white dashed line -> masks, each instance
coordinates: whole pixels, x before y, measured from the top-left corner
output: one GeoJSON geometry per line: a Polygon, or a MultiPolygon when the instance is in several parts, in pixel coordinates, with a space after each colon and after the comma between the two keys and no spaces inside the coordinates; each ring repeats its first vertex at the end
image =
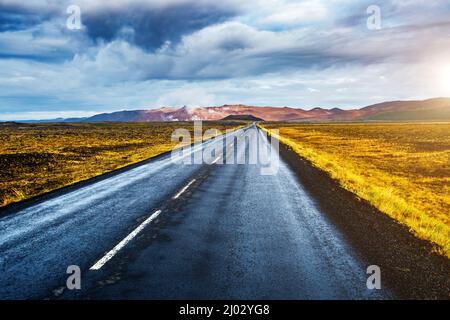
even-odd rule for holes
{"type": "Polygon", "coordinates": [[[197,180],[194,179],[192,180],[182,189],[172,198],[175,199],[176,199],[187,190],[190,186],[191,185],[197,180]]]}
{"type": "Polygon", "coordinates": [[[220,158],[221,157],[217,157],[212,163],[213,164],[217,163],[217,162],[220,158]]]}
{"type": "MultiPolygon", "coordinates": [[[[157,210],[148,218],[143,222],[126,237],[92,266],[91,265],[90,270],[99,270],[133,239],[149,224],[159,216],[162,210],[157,210]]],[[[193,179],[171,199],[176,199],[180,197],[197,179],[193,179]]],[[[221,156],[219,156],[211,163],[213,164],[217,163],[221,156]]],[[[228,146],[232,147],[233,143],[228,146]]]]}
{"type": "Polygon", "coordinates": [[[111,250],[102,258],[91,267],[90,270],[98,270],[102,267],[111,259],[129,242],[140,232],[150,223],[156,218],[158,217],[162,210],[158,210],[155,212],[147,219],[141,224],[125,238],[111,250]]]}

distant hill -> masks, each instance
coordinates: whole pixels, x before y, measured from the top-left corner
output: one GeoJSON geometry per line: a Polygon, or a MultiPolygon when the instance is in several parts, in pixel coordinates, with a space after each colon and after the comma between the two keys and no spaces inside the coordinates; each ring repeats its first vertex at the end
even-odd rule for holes
{"type": "Polygon", "coordinates": [[[267,121],[357,121],[364,120],[395,121],[420,120],[427,121],[431,120],[440,121],[450,120],[450,98],[435,98],[421,101],[399,101],[385,102],[358,109],[343,110],[338,108],[326,109],[318,107],[308,110],[289,107],[264,107],[241,105],[225,105],[221,106],[192,108],[184,107],[179,108],[167,107],[156,109],[123,111],[99,114],[88,118],[68,119],[57,119],[53,121],[80,122],[135,122],[213,120],[221,120],[230,116],[235,117],[246,117],[250,116],[267,121]]]}
{"type": "Polygon", "coordinates": [[[389,120],[393,121],[398,120],[450,120],[450,98],[436,98],[420,101],[400,101],[386,102],[369,106],[359,110],[362,114],[361,118],[367,120],[389,120]]]}
{"type": "Polygon", "coordinates": [[[0,122],[0,127],[7,128],[14,128],[23,126],[27,126],[27,124],[24,124],[12,121],[8,121],[4,122],[0,122]]]}
{"type": "Polygon", "coordinates": [[[256,117],[252,115],[229,115],[221,120],[226,121],[264,121],[263,119],[256,117]]]}

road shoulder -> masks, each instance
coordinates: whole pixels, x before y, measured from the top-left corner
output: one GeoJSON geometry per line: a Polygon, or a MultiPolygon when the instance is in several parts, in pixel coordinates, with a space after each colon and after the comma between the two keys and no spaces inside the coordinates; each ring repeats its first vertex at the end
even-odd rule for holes
{"type": "Polygon", "coordinates": [[[398,223],[349,191],[344,189],[325,172],[315,167],[308,161],[280,142],[280,155],[289,165],[301,182],[333,224],[337,227],[362,260],[369,265],[377,265],[381,268],[382,280],[392,290],[399,299],[450,299],[450,260],[434,252],[433,247],[429,242],[417,238],[409,232],[408,228],[398,223]]]}

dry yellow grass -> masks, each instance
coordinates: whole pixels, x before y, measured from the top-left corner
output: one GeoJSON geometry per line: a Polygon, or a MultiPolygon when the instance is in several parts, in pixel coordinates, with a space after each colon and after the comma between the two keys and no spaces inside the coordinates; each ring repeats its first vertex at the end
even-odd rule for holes
{"type": "MultiPolygon", "coordinates": [[[[0,126],[0,207],[60,188],[152,157],[172,149],[177,143],[171,141],[171,134],[175,128],[185,128],[193,132],[193,123],[108,123],[88,124],[84,123],[38,124],[4,124],[0,126]]],[[[210,122],[203,122],[203,130],[214,128],[223,131],[238,127],[240,123],[210,122]]]]}
{"type": "Polygon", "coordinates": [[[268,123],[262,126],[268,129],[276,128],[280,130],[280,140],[300,155],[309,160],[317,167],[329,173],[331,177],[339,181],[343,187],[369,202],[377,208],[408,227],[419,237],[435,243],[437,250],[450,258],[450,123],[378,124],[302,124],[268,123]]]}

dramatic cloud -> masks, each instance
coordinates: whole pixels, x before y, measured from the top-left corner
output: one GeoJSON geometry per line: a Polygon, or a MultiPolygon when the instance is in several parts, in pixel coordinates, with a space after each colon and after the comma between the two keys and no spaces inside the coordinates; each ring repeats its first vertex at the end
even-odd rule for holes
{"type": "Polygon", "coordinates": [[[18,1],[5,0],[0,2],[0,32],[7,31],[23,30],[41,23],[51,18],[56,12],[56,6],[46,1],[33,1],[33,0],[22,3],[18,1]]]}
{"type": "Polygon", "coordinates": [[[138,46],[148,50],[156,49],[167,43],[177,43],[182,36],[216,23],[224,21],[238,14],[237,8],[225,6],[221,6],[218,2],[190,1],[171,1],[163,2],[153,1],[149,2],[135,1],[125,1],[118,5],[112,5],[108,2],[103,6],[97,6],[94,10],[88,9],[83,16],[83,23],[86,27],[88,36],[95,40],[112,41],[118,39],[125,39],[138,46]]]}
{"type": "Polygon", "coordinates": [[[0,0],[0,120],[13,117],[74,114],[137,108],[148,108],[166,105],[204,105],[228,103],[243,103],[265,105],[352,107],[390,99],[408,99],[450,95],[450,85],[445,83],[449,78],[443,73],[450,69],[450,4],[446,1],[398,0],[377,2],[381,12],[380,30],[367,28],[367,9],[373,1],[317,0],[294,1],[286,0],[255,0],[250,3],[234,0],[127,0],[99,1],[31,0],[24,2],[0,0]],[[69,30],[66,26],[67,8],[72,3],[81,8],[81,30],[69,30]]]}

